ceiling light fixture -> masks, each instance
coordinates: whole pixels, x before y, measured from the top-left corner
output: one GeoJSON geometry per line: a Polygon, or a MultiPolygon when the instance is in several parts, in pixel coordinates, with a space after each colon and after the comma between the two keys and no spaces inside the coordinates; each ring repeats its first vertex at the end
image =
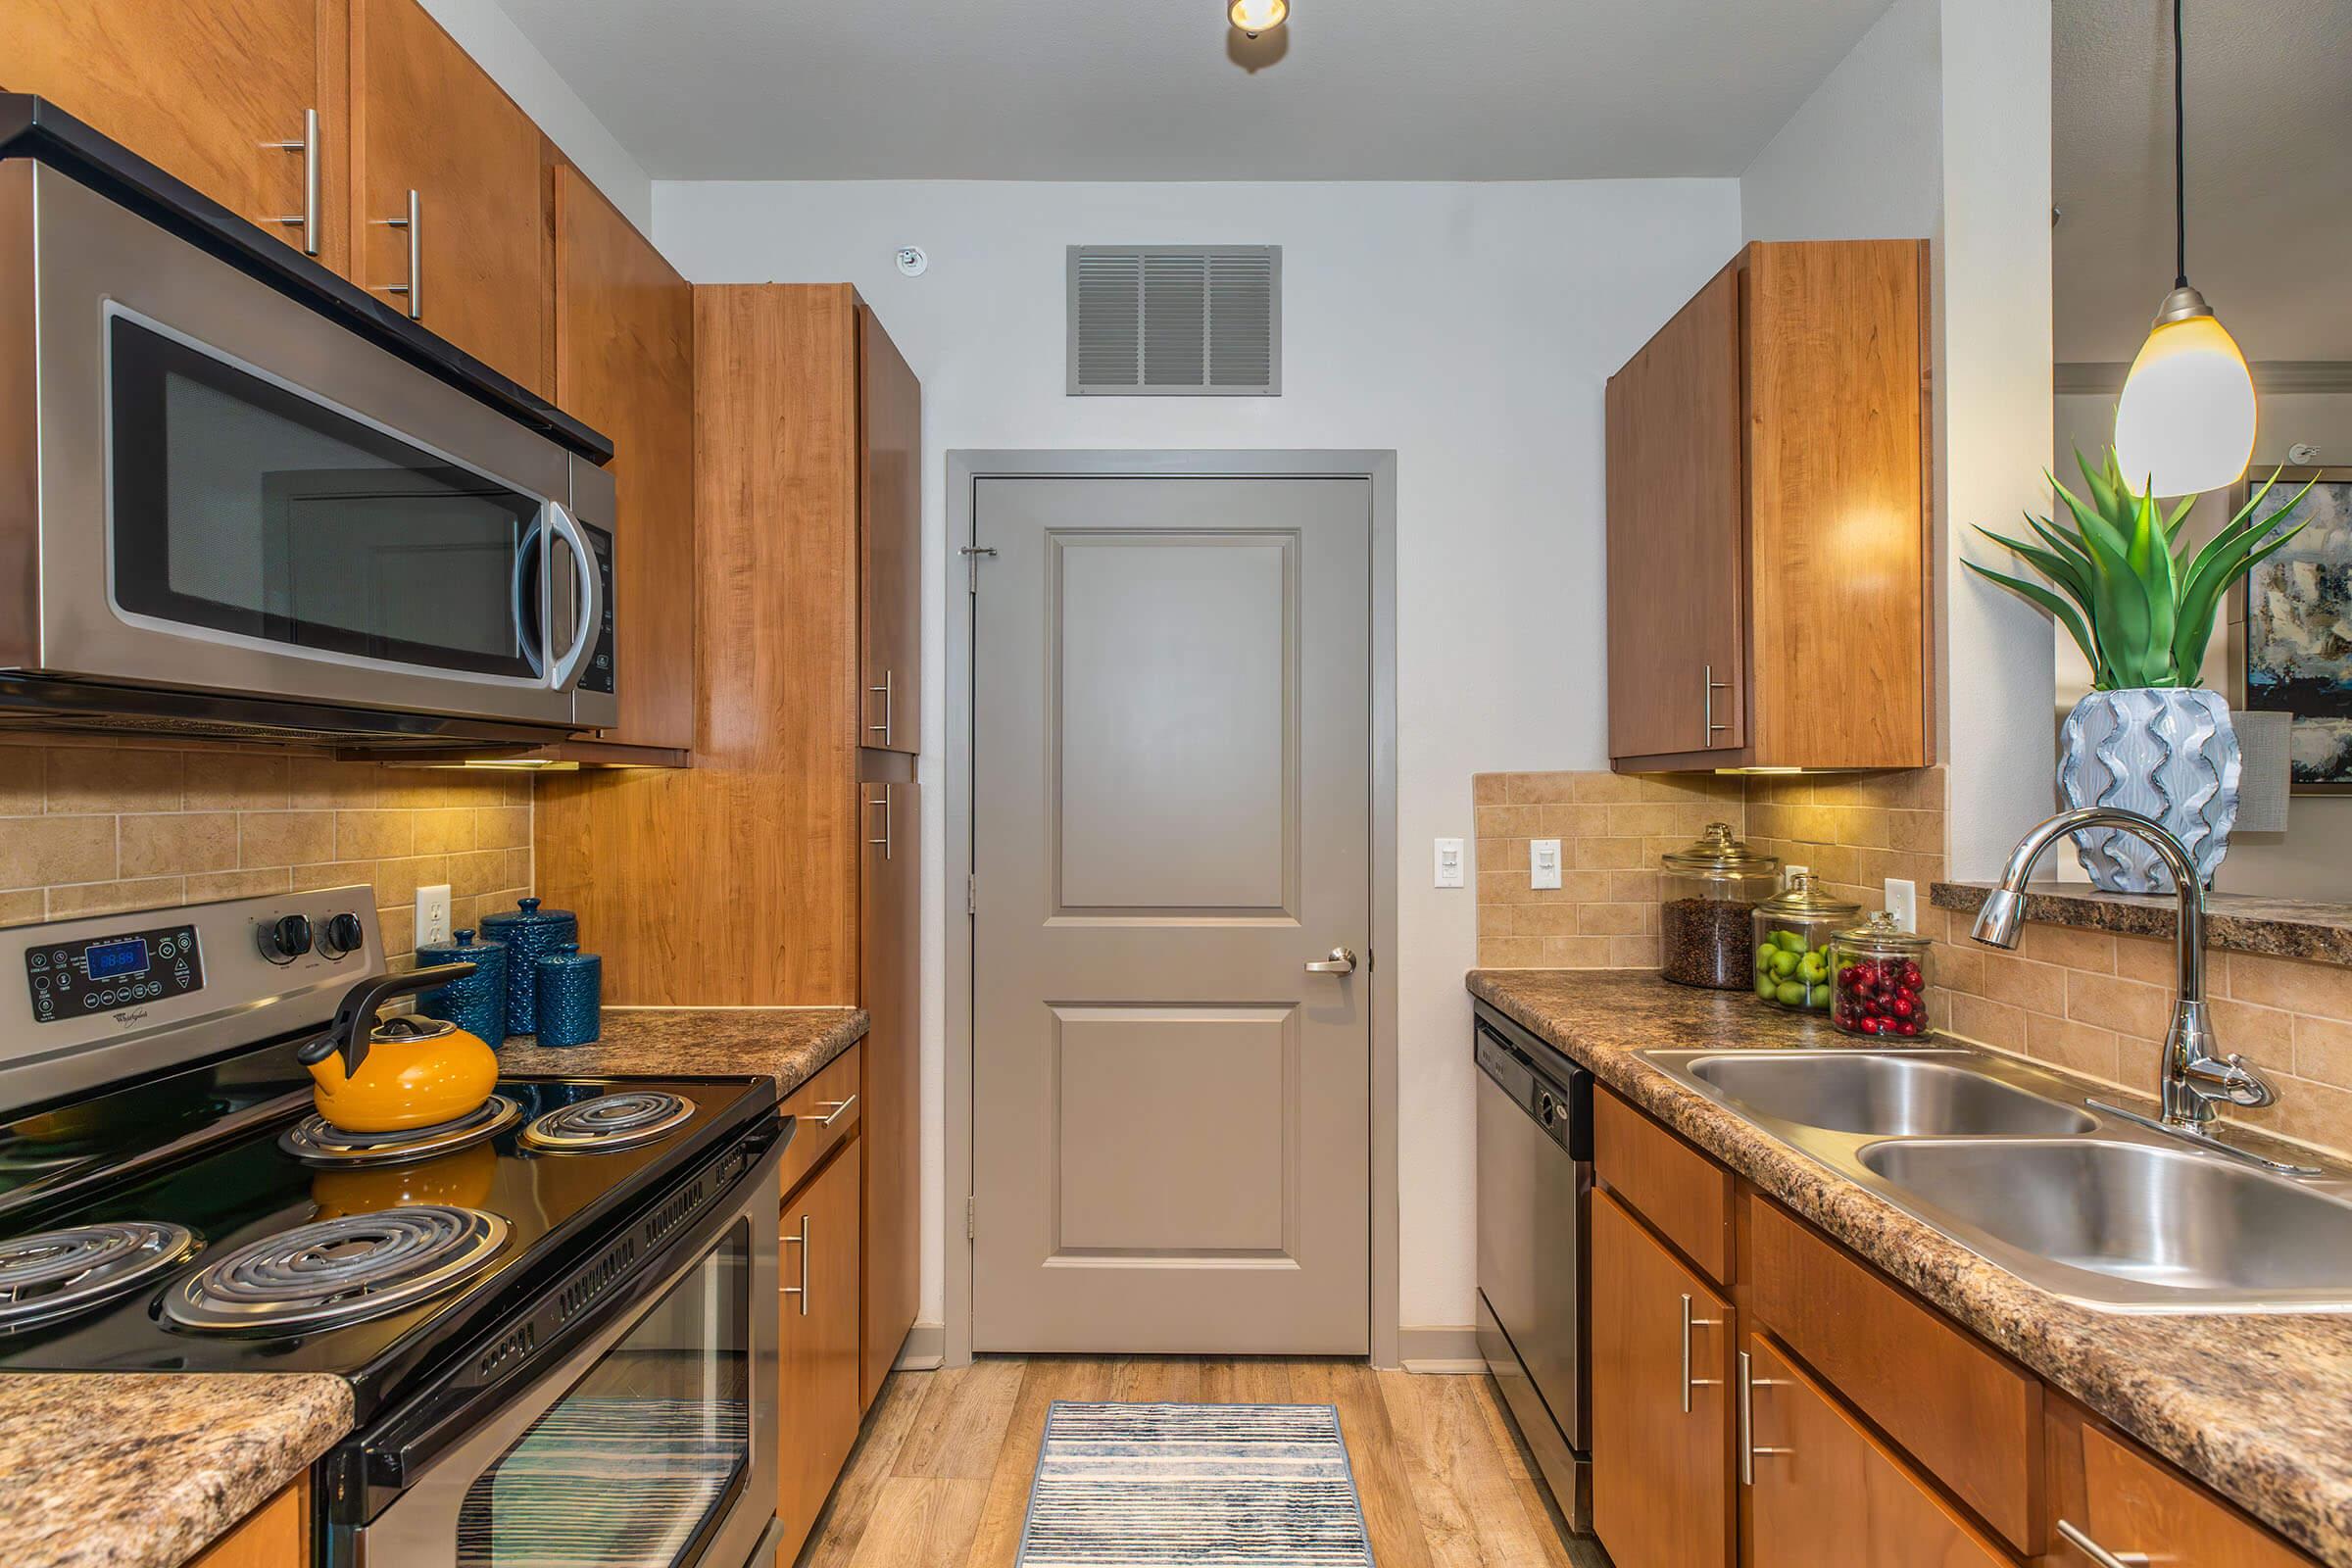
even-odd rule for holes
{"type": "Polygon", "coordinates": [[[1290,8],[1287,0],[1231,0],[1228,13],[1232,24],[1248,36],[1253,38],[1286,23],[1290,8]]]}
{"type": "Polygon", "coordinates": [[[2256,427],[2255,396],[2250,373],[2241,351],[2188,279],[2185,259],[2183,0],[2174,0],[2174,78],[2177,274],[2175,286],[2161,304],[2148,337],[2132,364],[2118,407],[2115,441],[2122,471],[2135,480],[2145,477],[2153,494],[2170,497],[2220,489],[2241,478],[2250,460],[2256,427]]]}

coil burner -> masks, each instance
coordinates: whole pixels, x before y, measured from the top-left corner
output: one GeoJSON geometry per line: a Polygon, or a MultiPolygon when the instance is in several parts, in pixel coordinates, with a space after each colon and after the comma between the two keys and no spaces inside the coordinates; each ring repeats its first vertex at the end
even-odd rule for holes
{"type": "Polygon", "coordinates": [[[0,1240],[0,1332],[49,1321],[121,1298],[193,1254],[202,1246],[187,1227],[170,1223],[137,1221],[101,1223],[0,1240]]]}
{"type": "Polygon", "coordinates": [[[165,1315],[179,1327],[202,1331],[238,1331],[337,1326],[383,1316],[446,1291],[487,1266],[505,1245],[511,1228],[505,1218],[478,1209],[418,1204],[312,1223],[254,1242],[214,1261],[176,1286],[165,1298],[165,1315]]]}
{"type": "Polygon", "coordinates": [[[692,1100],[663,1091],[634,1090],[607,1094],[550,1110],[533,1120],[520,1136],[523,1146],[544,1152],[600,1152],[628,1149],[657,1140],[688,1120],[696,1110],[692,1100]]]}
{"type": "Polygon", "coordinates": [[[429,1126],[385,1133],[356,1133],[337,1128],[320,1115],[311,1114],[279,1137],[282,1150],[305,1163],[323,1166],[364,1166],[395,1163],[447,1153],[489,1139],[520,1118],[520,1105],[505,1095],[494,1095],[468,1115],[429,1126]]]}

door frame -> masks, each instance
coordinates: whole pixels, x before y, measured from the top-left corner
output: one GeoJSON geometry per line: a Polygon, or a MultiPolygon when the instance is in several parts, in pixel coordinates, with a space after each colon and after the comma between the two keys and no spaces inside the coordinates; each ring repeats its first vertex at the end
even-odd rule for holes
{"type": "Polygon", "coordinates": [[[962,1366],[973,1359],[972,1240],[953,1235],[975,1188],[973,1137],[974,1042],[973,949],[977,928],[955,885],[973,874],[974,616],[963,548],[972,544],[977,481],[990,478],[1350,478],[1368,481],[1371,499],[1370,643],[1370,876],[1372,957],[1369,979],[1369,1360],[1376,1368],[1397,1367],[1400,1298],[1397,1166],[1396,490],[1395,450],[952,450],[947,454],[945,854],[941,859],[945,917],[944,1153],[942,1172],[944,1363],[962,1366]]]}

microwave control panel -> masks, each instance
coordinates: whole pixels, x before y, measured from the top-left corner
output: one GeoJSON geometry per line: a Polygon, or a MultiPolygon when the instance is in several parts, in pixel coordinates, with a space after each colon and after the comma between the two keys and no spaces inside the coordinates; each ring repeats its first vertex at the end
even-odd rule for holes
{"type": "Polygon", "coordinates": [[[51,1023],[95,1012],[189,995],[204,988],[205,978],[195,931],[191,925],[171,926],[60,941],[25,950],[24,962],[33,1018],[39,1023],[51,1023]]]}
{"type": "Polygon", "coordinates": [[[616,691],[615,676],[613,540],[612,533],[593,524],[582,522],[581,527],[590,540],[600,580],[602,614],[585,671],[578,684],[582,690],[611,694],[616,691]]]}

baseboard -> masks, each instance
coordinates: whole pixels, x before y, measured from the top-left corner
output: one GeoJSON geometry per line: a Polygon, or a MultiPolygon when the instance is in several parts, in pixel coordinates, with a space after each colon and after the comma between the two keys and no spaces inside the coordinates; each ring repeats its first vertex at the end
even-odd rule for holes
{"type": "Polygon", "coordinates": [[[1486,1360],[1479,1354],[1475,1329],[1470,1326],[1403,1326],[1398,1329],[1399,1363],[1406,1372],[1425,1375],[1454,1375],[1485,1372],[1486,1360]]]}
{"type": "Polygon", "coordinates": [[[894,1365],[894,1370],[937,1370],[944,1364],[945,1341],[945,1323],[916,1321],[910,1328],[894,1365]]]}

